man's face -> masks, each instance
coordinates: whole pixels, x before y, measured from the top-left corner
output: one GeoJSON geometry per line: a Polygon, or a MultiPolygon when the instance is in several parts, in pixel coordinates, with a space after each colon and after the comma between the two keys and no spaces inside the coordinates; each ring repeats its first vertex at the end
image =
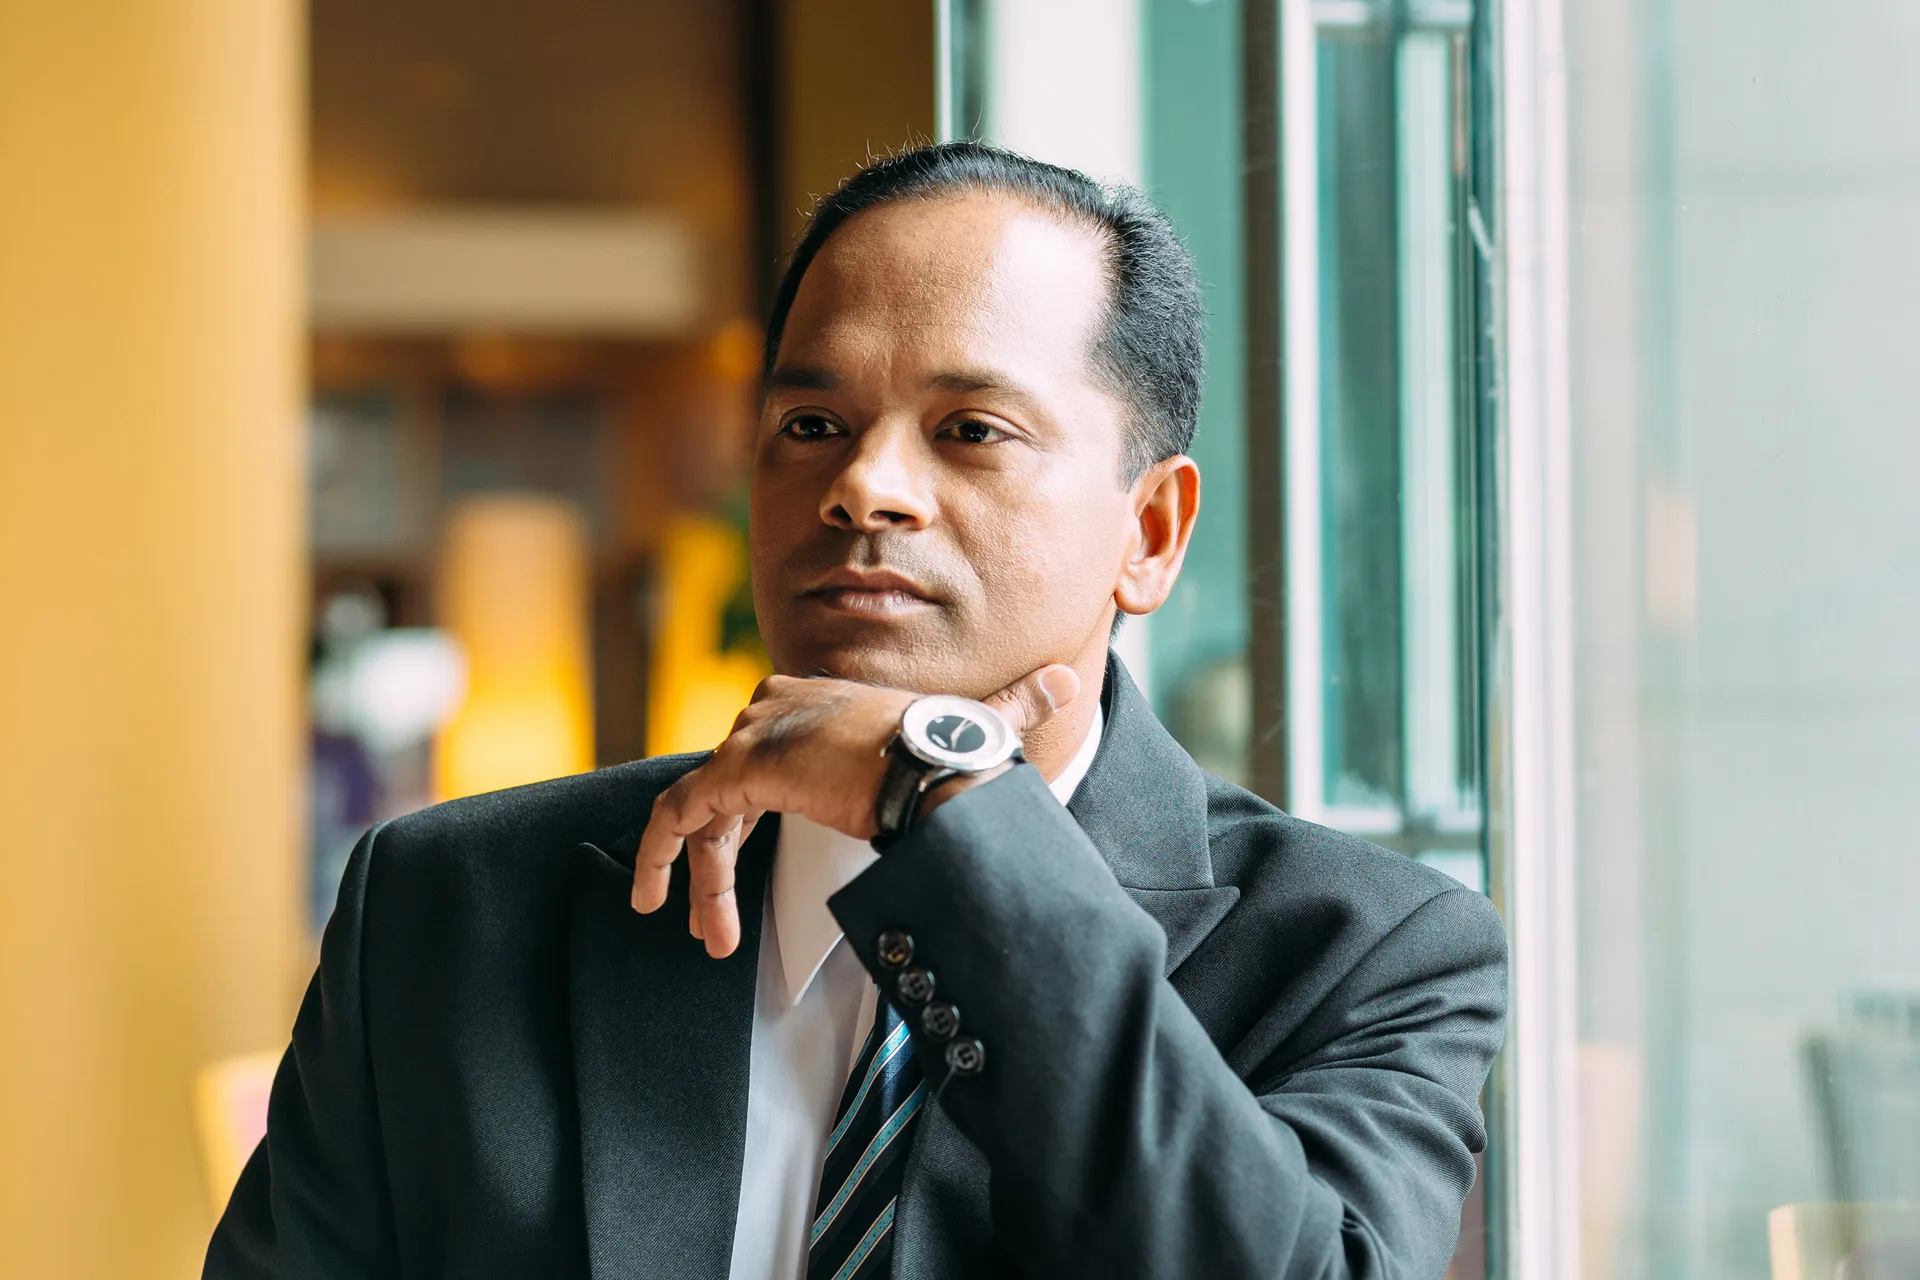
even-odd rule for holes
{"type": "Polygon", "coordinates": [[[1120,473],[1126,409],[1098,384],[1091,353],[1108,297],[1101,243],[1093,233],[1007,197],[969,194],[932,201],[902,201],[855,215],[834,234],[808,268],[789,315],[758,428],[752,486],[751,551],[756,612],[774,667],[784,674],[829,674],[910,689],[984,696],[1049,661],[1084,665],[1102,652],[1136,523],[1134,500],[1120,473]]]}

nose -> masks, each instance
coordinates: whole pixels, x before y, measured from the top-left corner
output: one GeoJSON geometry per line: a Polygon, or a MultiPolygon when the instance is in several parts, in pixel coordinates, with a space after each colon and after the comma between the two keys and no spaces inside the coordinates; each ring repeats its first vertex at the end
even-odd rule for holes
{"type": "Polygon", "coordinates": [[[827,524],[846,530],[865,533],[926,527],[933,510],[917,431],[910,428],[891,428],[876,424],[861,433],[845,467],[836,475],[821,503],[821,517],[827,524]]]}

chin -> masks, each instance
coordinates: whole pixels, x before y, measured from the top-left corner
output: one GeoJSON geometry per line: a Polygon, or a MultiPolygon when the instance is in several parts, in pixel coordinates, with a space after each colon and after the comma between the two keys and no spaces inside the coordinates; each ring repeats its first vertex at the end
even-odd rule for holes
{"type": "Polygon", "coordinates": [[[793,675],[823,675],[921,692],[931,692],[941,673],[929,669],[929,664],[912,652],[898,647],[875,645],[838,645],[830,647],[809,648],[803,661],[796,663],[793,675]]]}
{"type": "Polygon", "coordinates": [[[950,648],[876,641],[794,645],[776,657],[776,667],[783,674],[802,676],[828,676],[921,693],[953,693],[980,698],[1002,686],[979,689],[982,673],[993,668],[991,661],[968,663],[950,648]]]}

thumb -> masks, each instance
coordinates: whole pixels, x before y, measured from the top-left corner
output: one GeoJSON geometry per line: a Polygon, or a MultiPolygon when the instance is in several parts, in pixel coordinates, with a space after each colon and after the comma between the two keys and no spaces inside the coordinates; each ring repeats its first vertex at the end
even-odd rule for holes
{"type": "Polygon", "coordinates": [[[1080,676],[1073,668],[1064,664],[1050,664],[1027,674],[984,700],[1023,738],[1076,698],[1081,688],[1080,676]]]}

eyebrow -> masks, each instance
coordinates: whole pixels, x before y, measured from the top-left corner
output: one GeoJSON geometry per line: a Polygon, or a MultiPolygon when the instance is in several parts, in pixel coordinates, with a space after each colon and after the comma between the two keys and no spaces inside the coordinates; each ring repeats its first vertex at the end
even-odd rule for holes
{"type": "MultiPolygon", "coordinates": [[[[961,394],[992,392],[1002,394],[1030,408],[1035,405],[1032,396],[1016,382],[989,369],[963,368],[929,375],[924,384],[928,389],[961,394]]],[[[765,378],[764,391],[768,393],[780,391],[836,391],[846,387],[846,378],[825,367],[806,365],[780,365],[765,378]]]]}
{"type": "Polygon", "coordinates": [[[960,394],[989,393],[1002,397],[1003,402],[1017,407],[1017,411],[1038,425],[1048,420],[1050,416],[1039,400],[1016,380],[989,369],[965,368],[933,374],[925,383],[930,389],[960,394]]]}
{"type": "Polygon", "coordinates": [[[821,367],[782,365],[777,367],[767,376],[765,387],[767,391],[778,390],[826,391],[838,389],[844,381],[836,374],[821,367]]]}
{"type": "Polygon", "coordinates": [[[987,370],[964,369],[935,374],[928,378],[927,385],[931,389],[963,393],[986,391],[1009,391],[1018,393],[1020,389],[1005,379],[987,370]]]}

